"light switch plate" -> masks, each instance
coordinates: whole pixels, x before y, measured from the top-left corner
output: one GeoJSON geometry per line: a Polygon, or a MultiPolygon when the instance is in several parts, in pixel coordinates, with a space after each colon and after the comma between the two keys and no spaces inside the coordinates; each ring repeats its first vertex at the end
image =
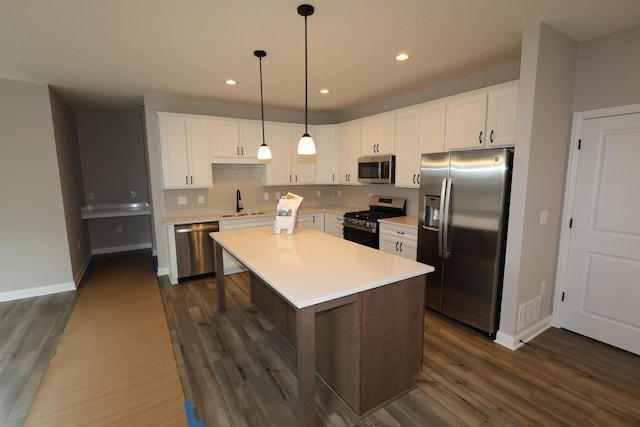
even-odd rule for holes
{"type": "Polygon", "coordinates": [[[548,221],[548,217],[549,211],[546,209],[545,209],[541,211],[540,216],[540,224],[546,224],[548,221]]]}

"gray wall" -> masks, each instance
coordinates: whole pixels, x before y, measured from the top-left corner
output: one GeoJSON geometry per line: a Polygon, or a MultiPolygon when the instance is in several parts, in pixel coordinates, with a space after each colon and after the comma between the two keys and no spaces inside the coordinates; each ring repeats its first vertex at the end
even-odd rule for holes
{"type": "Polygon", "coordinates": [[[538,24],[525,29],[523,40],[517,130],[506,259],[500,327],[500,333],[515,337],[518,331],[518,312],[520,305],[542,295],[539,318],[547,318],[551,315],[565,175],[572,116],[571,110],[577,47],[574,41],[544,24],[538,24]],[[541,210],[548,210],[548,223],[540,224],[541,210]],[[541,295],[541,281],[546,281],[546,292],[541,295]]]}
{"type": "Polygon", "coordinates": [[[81,208],[84,204],[82,175],[75,114],[60,98],[56,93],[51,90],[49,92],[56,145],[56,149],[67,231],[67,238],[74,280],[78,285],[91,258],[90,245],[87,223],[81,216],[81,208]]]}
{"type": "MultiPolygon", "coordinates": [[[[146,202],[150,201],[148,190],[146,156],[142,117],[138,115],[115,114],[88,112],[79,112],[77,116],[77,125],[80,144],[80,156],[84,186],[84,200],[87,205],[100,204],[146,202]],[[93,192],[94,200],[89,200],[88,194],[93,192]],[[136,198],[131,198],[131,191],[136,192],[136,198]]],[[[92,253],[114,252],[151,246],[151,216],[137,216],[88,220],[92,253]]]]}
{"type": "Polygon", "coordinates": [[[48,87],[44,85],[0,79],[0,140],[1,144],[0,167],[0,218],[0,270],[2,274],[0,281],[0,294],[26,291],[48,286],[73,287],[73,278],[68,243],[65,215],[48,87]]]}
{"type": "Polygon", "coordinates": [[[589,41],[580,44],[578,50],[573,107],[574,112],[591,110],[640,103],[640,25],[633,28],[589,41]]]}

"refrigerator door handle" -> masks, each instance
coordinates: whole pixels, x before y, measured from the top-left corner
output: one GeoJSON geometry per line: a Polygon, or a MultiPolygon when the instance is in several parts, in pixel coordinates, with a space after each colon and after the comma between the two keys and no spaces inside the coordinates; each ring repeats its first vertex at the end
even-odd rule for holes
{"type": "Polygon", "coordinates": [[[442,255],[443,258],[450,258],[451,253],[449,249],[448,241],[448,236],[450,217],[450,203],[452,182],[452,178],[443,179],[443,187],[444,197],[441,197],[441,205],[444,199],[444,210],[440,212],[442,212],[441,219],[443,223],[441,229],[443,230],[441,243],[443,248],[442,255]],[[444,186],[446,182],[446,190],[444,186]]]}
{"type": "Polygon", "coordinates": [[[443,178],[441,186],[440,205],[439,209],[440,211],[440,225],[438,228],[438,253],[440,257],[444,257],[443,248],[443,230],[445,226],[445,221],[443,216],[445,211],[445,202],[446,196],[447,178],[443,178]]]}

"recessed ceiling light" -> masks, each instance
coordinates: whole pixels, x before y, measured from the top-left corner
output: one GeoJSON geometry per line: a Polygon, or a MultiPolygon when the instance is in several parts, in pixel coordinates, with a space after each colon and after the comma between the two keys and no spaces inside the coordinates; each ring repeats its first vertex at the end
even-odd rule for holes
{"type": "Polygon", "coordinates": [[[232,79],[229,79],[225,81],[226,84],[232,86],[237,84],[237,82],[236,81],[232,79]]]}
{"type": "Polygon", "coordinates": [[[322,94],[327,94],[331,91],[328,89],[321,89],[320,92],[322,94]]]}
{"type": "Polygon", "coordinates": [[[408,59],[409,59],[409,55],[405,53],[401,53],[397,55],[395,59],[398,61],[404,61],[408,59]]]}

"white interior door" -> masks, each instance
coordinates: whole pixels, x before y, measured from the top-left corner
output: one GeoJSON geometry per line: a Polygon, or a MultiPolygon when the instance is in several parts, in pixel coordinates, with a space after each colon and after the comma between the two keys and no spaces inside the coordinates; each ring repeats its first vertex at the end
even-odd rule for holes
{"type": "Polygon", "coordinates": [[[578,156],[568,253],[561,320],[562,327],[640,355],[640,239],[640,114],[623,115],[584,120],[581,135],[581,147],[578,156]]]}

